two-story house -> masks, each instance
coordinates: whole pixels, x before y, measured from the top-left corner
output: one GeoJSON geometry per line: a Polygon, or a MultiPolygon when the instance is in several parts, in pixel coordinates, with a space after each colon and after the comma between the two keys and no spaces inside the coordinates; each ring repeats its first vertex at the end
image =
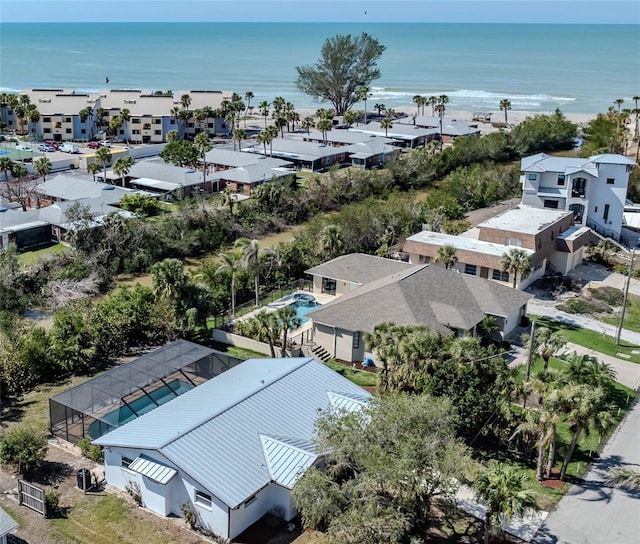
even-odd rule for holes
{"type": "Polygon", "coordinates": [[[556,157],[541,153],[521,159],[522,204],[533,206],[569,211],[573,213],[575,224],[590,227],[601,234],[619,241],[623,222],[623,215],[630,172],[635,165],[634,161],[625,156],[616,154],[604,154],[586,158],[556,157]]]}

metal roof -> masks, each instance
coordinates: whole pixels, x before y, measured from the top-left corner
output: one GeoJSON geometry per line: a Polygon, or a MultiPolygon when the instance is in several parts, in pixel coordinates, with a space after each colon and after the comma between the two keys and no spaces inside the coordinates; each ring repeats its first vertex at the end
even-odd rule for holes
{"type": "Polygon", "coordinates": [[[313,464],[318,455],[316,452],[314,443],[306,440],[306,442],[284,438],[278,438],[261,435],[260,438],[264,455],[271,478],[275,482],[287,488],[291,489],[300,475],[313,464]]]}
{"type": "MultiPolygon", "coordinates": [[[[285,445],[295,449],[314,440],[317,415],[331,408],[329,392],[352,398],[369,398],[367,392],[319,362],[309,358],[285,358],[281,359],[251,359],[98,439],[95,443],[104,446],[157,450],[173,464],[230,507],[235,508],[273,480],[265,455],[260,435],[284,442],[280,437],[288,437],[285,445]]],[[[273,457],[271,469],[287,482],[293,477],[273,457]]]]}
{"type": "Polygon", "coordinates": [[[0,507],[0,537],[7,535],[13,531],[18,528],[18,524],[5,510],[0,507]]]}
{"type": "Polygon", "coordinates": [[[165,485],[177,474],[177,470],[173,468],[158,462],[142,454],[129,465],[128,469],[138,473],[160,484],[165,485]]]}

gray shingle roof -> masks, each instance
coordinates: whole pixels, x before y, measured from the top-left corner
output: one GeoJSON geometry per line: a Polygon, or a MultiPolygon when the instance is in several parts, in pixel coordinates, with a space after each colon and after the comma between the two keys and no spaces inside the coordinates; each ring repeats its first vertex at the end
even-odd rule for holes
{"type": "Polygon", "coordinates": [[[38,193],[49,197],[72,201],[87,198],[102,198],[105,203],[111,205],[118,204],[123,196],[137,193],[137,191],[108,184],[100,183],[74,176],[60,174],[38,185],[36,189],[38,193]]]}
{"type": "Polygon", "coordinates": [[[272,168],[276,167],[287,166],[293,164],[288,161],[280,159],[262,156],[257,154],[218,148],[215,148],[205,154],[206,162],[210,164],[222,165],[228,167],[242,167],[255,164],[261,164],[268,165],[272,168]]]}
{"type": "Polygon", "coordinates": [[[388,276],[391,274],[415,268],[416,265],[390,259],[359,253],[344,255],[336,258],[305,271],[306,274],[315,275],[362,285],[388,276]]]}
{"type": "Polygon", "coordinates": [[[399,274],[395,274],[359,288],[307,314],[315,322],[352,331],[372,332],[375,326],[382,322],[392,322],[399,325],[427,325],[431,330],[448,333],[448,327],[466,330],[473,328],[487,314],[507,317],[530,299],[532,295],[479,278],[433,266],[424,265],[399,274]]]}
{"type": "MultiPolygon", "coordinates": [[[[333,393],[354,399],[369,398],[368,393],[319,362],[309,358],[288,358],[284,359],[256,359],[248,360],[162,406],[99,438],[94,442],[101,445],[157,450],[172,463],[186,472],[196,481],[230,507],[236,507],[272,480],[260,435],[280,441],[282,447],[308,451],[308,444],[314,440],[316,420],[319,412],[331,408],[329,394],[333,393]]],[[[271,457],[271,468],[290,485],[294,476],[271,457]]]]}

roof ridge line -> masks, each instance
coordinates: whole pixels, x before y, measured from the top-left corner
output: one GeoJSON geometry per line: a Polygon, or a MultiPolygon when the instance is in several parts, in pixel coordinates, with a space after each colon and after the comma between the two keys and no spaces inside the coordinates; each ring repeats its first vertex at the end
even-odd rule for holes
{"type": "Polygon", "coordinates": [[[159,445],[159,449],[164,448],[178,439],[187,435],[199,427],[221,415],[248,399],[262,391],[271,385],[276,383],[298,370],[315,359],[307,357],[305,362],[290,370],[274,380],[269,382],[263,383],[262,387],[239,399],[228,406],[209,417],[207,417],[193,424],[191,427],[159,445]]]}
{"type": "MultiPolygon", "coordinates": [[[[282,437],[278,438],[272,435],[262,433],[258,433],[259,439],[260,437],[261,443],[263,438],[272,440],[277,442],[287,447],[308,455],[314,455],[318,456],[319,454],[316,452],[311,452],[294,445],[293,445],[288,442],[281,440],[296,439],[293,437],[282,437]]],[[[301,437],[295,440],[305,441],[301,437]]]]}

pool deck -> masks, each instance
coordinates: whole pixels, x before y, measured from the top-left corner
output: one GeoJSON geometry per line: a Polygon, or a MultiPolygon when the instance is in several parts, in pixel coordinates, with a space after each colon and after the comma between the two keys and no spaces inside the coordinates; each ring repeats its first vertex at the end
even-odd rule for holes
{"type": "Polygon", "coordinates": [[[273,312],[297,302],[293,295],[300,293],[313,296],[316,302],[321,305],[326,304],[337,297],[331,295],[310,293],[305,291],[297,291],[297,292],[278,299],[273,302],[258,308],[242,316],[235,319],[235,321],[241,321],[250,320],[258,314],[264,311],[268,313],[273,312]]]}

